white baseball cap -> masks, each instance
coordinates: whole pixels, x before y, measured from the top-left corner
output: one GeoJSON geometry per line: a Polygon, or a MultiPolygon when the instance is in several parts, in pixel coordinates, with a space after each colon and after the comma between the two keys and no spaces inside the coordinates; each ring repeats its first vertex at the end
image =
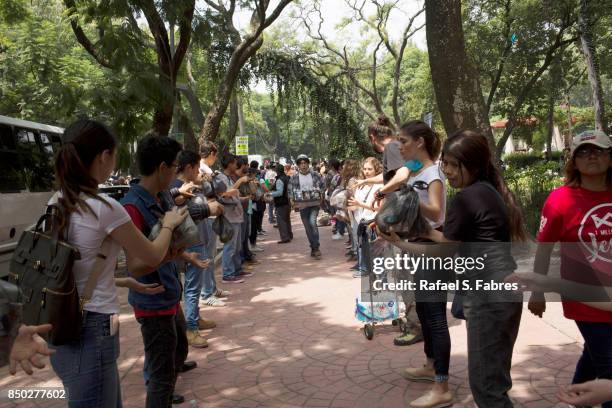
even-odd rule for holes
{"type": "Polygon", "coordinates": [[[598,130],[588,130],[579,134],[573,138],[571,148],[571,154],[573,155],[576,150],[581,146],[585,144],[591,144],[603,148],[603,149],[612,148],[612,142],[610,138],[607,134],[602,131],[598,130]]]}

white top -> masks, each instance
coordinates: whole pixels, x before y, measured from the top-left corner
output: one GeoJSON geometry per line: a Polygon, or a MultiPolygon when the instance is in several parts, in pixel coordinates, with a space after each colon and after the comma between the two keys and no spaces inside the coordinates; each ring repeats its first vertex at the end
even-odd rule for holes
{"type": "Polygon", "coordinates": [[[263,177],[267,180],[273,180],[277,177],[277,173],[273,170],[272,169],[268,169],[265,174],[265,177],[263,177]]]}
{"type": "MultiPolygon", "coordinates": [[[[373,200],[373,198],[378,190],[383,187],[383,184],[372,184],[363,186],[357,189],[354,196],[356,200],[363,203],[367,203],[373,200]]],[[[377,212],[372,210],[359,207],[353,211],[354,216],[355,220],[359,222],[363,220],[370,220],[375,217],[377,212]]]]}
{"type": "Polygon", "coordinates": [[[309,173],[305,175],[301,173],[299,173],[299,182],[300,190],[303,191],[311,191],[314,189],[313,184],[313,178],[311,174],[309,173]]]}
{"type": "MultiPolygon", "coordinates": [[[[439,220],[433,220],[427,219],[434,230],[444,224],[445,219],[446,197],[446,188],[444,176],[437,163],[430,166],[421,170],[417,175],[409,177],[407,184],[412,186],[417,181],[423,181],[429,184],[439,179],[442,183],[443,189],[442,214],[439,220]]],[[[418,194],[420,201],[425,204],[429,204],[429,194],[428,190],[415,189],[418,194]]]]}
{"type": "MultiPolygon", "coordinates": [[[[73,270],[78,292],[81,293],[85,286],[95,262],[96,256],[105,238],[116,228],[132,220],[122,205],[118,202],[105,194],[98,194],[109,203],[110,207],[99,200],[91,198],[84,200],[92,208],[94,215],[90,211],[74,212],[71,216],[68,231],[67,242],[79,249],[81,259],[74,262],[73,270]]],[[[119,303],[114,278],[117,259],[121,246],[112,238],[109,247],[110,251],[106,259],[90,301],[83,308],[88,311],[111,314],[119,312],[119,303]]]]}
{"type": "Polygon", "coordinates": [[[200,173],[211,175],[213,172],[211,168],[207,165],[203,159],[200,161],[200,165],[199,169],[200,173]]]}

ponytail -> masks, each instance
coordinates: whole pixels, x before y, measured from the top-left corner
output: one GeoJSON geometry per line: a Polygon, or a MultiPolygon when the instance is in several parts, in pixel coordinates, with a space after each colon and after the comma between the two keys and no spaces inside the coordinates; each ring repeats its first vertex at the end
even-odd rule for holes
{"type": "Polygon", "coordinates": [[[378,140],[382,140],[393,136],[395,132],[395,128],[390,121],[385,115],[380,115],[377,120],[370,124],[368,128],[368,135],[373,136],[374,139],[378,140]]]}
{"type": "Polygon", "coordinates": [[[522,211],[514,195],[509,189],[498,168],[493,162],[489,160],[484,179],[493,185],[502,197],[507,209],[507,215],[510,228],[511,237],[512,241],[526,241],[527,237],[527,233],[524,226],[524,221],[522,211]]]}
{"type": "Polygon", "coordinates": [[[404,142],[408,136],[416,139],[422,137],[424,141],[426,150],[431,160],[435,161],[439,156],[441,151],[442,143],[440,135],[424,122],[419,120],[414,120],[403,124],[400,128],[399,135],[397,138],[400,142],[404,142]]]}
{"type": "Polygon", "coordinates": [[[90,169],[94,159],[105,150],[115,150],[117,143],[116,138],[104,124],[91,120],[78,120],[69,126],[64,132],[63,139],[64,143],[60,148],[55,159],[54,168],[57,187],[61,193],[58,200],[59,210],[56,215],[60,232],[66,229],[72,211],[92,210],[83,199],[82,195],[100,200],[110,206],[106,201],[98,196],[98,182],[90,175],[90,169]]]}

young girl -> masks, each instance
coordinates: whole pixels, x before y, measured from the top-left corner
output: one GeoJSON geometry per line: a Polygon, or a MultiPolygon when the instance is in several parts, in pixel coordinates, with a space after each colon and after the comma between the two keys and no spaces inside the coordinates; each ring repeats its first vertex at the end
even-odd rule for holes
{"type": "MultiPolygon", "coordinates": [[[[415,294],[416,298],[416,310],[423,334],[424,348],[427,361],[423,367],[406,369],[404,375],[408,380],[435,382],[431,390],[411,403],[410,407],[439,407],[452,405],[453,396],[449,390],[448,379],[451,344],[446,315],[447,291],[426,292],[417,290],[415,294]]],[[[409,170],[408,184],[418,192],[420,213],[427,219],[432,229],[440,230],[445,220],[445,184],[439,167],[435,162],[440,155],[441,143],[440,136],[422,121],[411,121],[402,126],[397,140],[401,143],[400,150],[409,170]]],[[[414,275],[414,281],[446,281],[445,271],[418,269],[414,275]]],[[[401,335],[398,341],[403,340],[401,335]]],[[[419,239],[419,241],[432,241],[419,239]]]]}
{"type": "Polygon", "coordinates": [[[107,180],[115,167],[117,151],[117,139],[105,125],[91,120],[80,120],[67,127],[63,137],[64,143],[58,153],[55,163],[55,174],[59,189],[59,205],[58,224],[66,240],[79,250],[81,258],[74,263],[73,269],[78,291],[82,291],[88,279],[102,243],[108,235],[112,238],[103,268],[90,300],[84,307],[83,324],[79,341],[58,347],[51,357],[52,367],[61,380],[68,393],[70,407],[122,407],[119,379],[116,360],[119,355],[118,311],[119,305],[114,278],[114,270],[121,246],[131,255],[153,268],[160,264],[166,257],[174,228],[186,218],[186,211],[168,211],[163,220],[163,227],[157,239],[152,243],[135,227],[125,209],[115,200],[103,194],[98,194],[97,186],[107,180]]]}
{"type": "MultiPolygon", "coordinates": [[[[539,242],[534,263],[534,273],[547,274],[552,250],[555,242],[561,242],[561,276],[565,281],[602,286],[612,286],[612,245],[611,217],[612,213],[612,177],[611,142],[609,136],[600,131],[587,131],[576,136],[573,140],[570,159],[567,164],[565,185],[551,192],[543,207],[540,228],[537,238],[539,242]]],[[[572,383],[578,384],[597,379],[612,379],[612,312],[600,310],[584,302],[568,301],[566,297],[563,302],[564,316],[575,321],[585,341],[583,353],[578,362],[572,383]]],[[[532,313],[541,317],[545,310],[545,302],[542,292],[533,292],[528,306],[532,313]]],[[[602,408],[612,408],[612,400],[603,403],[602,408]]]]}
{"type": "MultiPolygon", "coordinates": [[[[344,161],[341,173],[341,187],[349,191],[351,196],[353,195],[357,180],[361,178],[361,170],[359,161],[354,159],[348,159],[344,161]]],[[[348,247],[347,253],[348,261],[358,261],[357,252],[357,232],[355,219],[351,210],[347,208],[348,219],[346,223],[349,231],[349,242],[347,243],[348,247]]]]}
{"type": "MultiPolygon", "coordinates": [[[[446,245],[429,246],[406,242],[399,244],[413,253],[429,256],[448,256],[456,253],[463,259],[482,259],[483,269],[472,268],[464,271],[463,275],[472,289],[467,291],[463,304],[468,336],[468,370],[470,386],[476,404],[481,408],[513,407],[512,403],[507,394],[512,385],[510,372],[513,349],[520,323],[522,305],[520,293],[508,292],[487,292],[477,289],[475,281],[501,282],[517,268],[510,252],[510,242],[525,240],[526,236],[521,211],[495,164],[486,137],[472,131],[461,130],[447,139],[442,150],[441,165],[444,173],[452,187],[460,190],[449,205],[443,232],[432,229],[427,238],[446,245]]],[[[400,241],[396,234],[391,234],[393,240],[400,241]]]]}
{"type": "MultiPolygon", "coordinates": [[[[352,210],[354,221],[353,227],[355,231],[362,220],[373,220],[377,212],[373,207],[374,200],[376,192],[382,187],[382,183],[377,184],[363,185],[356,188],[354,196],[348,199],[349,210],[352,210]]],[[[373,157],[369,157],[364,160],[362,167],[362,171],[364,178],[372,178],[382,173],[382,165],[379,160],[373,157]]],[[[358,250],[358,264],[351,268],[354,272],[353,277],[361,277],[367,274],[365,262],[361,254],[361,248],[359,245],[358,250]]],[[[356,236],[354,239],[358,241],[356,236]]]]}

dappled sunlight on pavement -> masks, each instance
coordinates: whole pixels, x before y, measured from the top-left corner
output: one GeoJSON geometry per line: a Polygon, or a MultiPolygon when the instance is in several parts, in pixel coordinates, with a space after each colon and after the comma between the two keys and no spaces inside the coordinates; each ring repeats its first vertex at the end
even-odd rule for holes
{"type": "MultiPolygon", "coordinates": [[[[186,397],[185,407],[194,399],[199,407],[395,407],[404,407],[427,390],[428,384],[410,383],[400,375],[406,366],[423,364],[422,343],[407,347],[395,347],[392,341],[399,331],[389,324],[377,326],[373,341],[366,340],[354,315],[355,298],[360,289],[360,282],[348,271],[352,263],[344,262],[344,241],[331,241],[331,227],[320,227],[322,260],[312,260],[298,215],[292,215],[295,239],[291,244],[277,245],[278,231],[270,225],[263,226],[269,232],[260,244],[266,250],[257,256],[262,262],[253,269],[255,275],[242,284],[221,285],[232,292],[225,308],[201,308],[202,316],[217,321],[217,328],[202,332],[209,341],[208,349],[191,349],[188,359],[198,361],[198,368],[180,376],[176,391],[186,397]]],[[[549,304],[544,320],[534,317],[525,309],[513,361],[514,387],[510,394],[518,408],[556,407],[557,402],[554,396],[558,386],[569,382],[581,350],[580,337],[574,323],[563,318],[560,304],[549,304]]],[[[121,328],[121,355],[118,362],[122,383],[123,402],[125,407],[144,407],[145,391],[142,375],[143,349],[139,327],[126,300],[126,292],[121,290],[122,311],[121,328]]],[[[450,384],[457,397],[456,407],[473,407],[467,380],[466,336],[465,324],[452,318],[449,313],[452,348],[450,384]]],[[[60,385],[48,366],[31,377],[21,374],[11,378],[4,369],[0,382],[1,389],[60,385]]],[[[6,407],[52,407],[66,404],[39,400],[10,403],[6,407]]]]}

